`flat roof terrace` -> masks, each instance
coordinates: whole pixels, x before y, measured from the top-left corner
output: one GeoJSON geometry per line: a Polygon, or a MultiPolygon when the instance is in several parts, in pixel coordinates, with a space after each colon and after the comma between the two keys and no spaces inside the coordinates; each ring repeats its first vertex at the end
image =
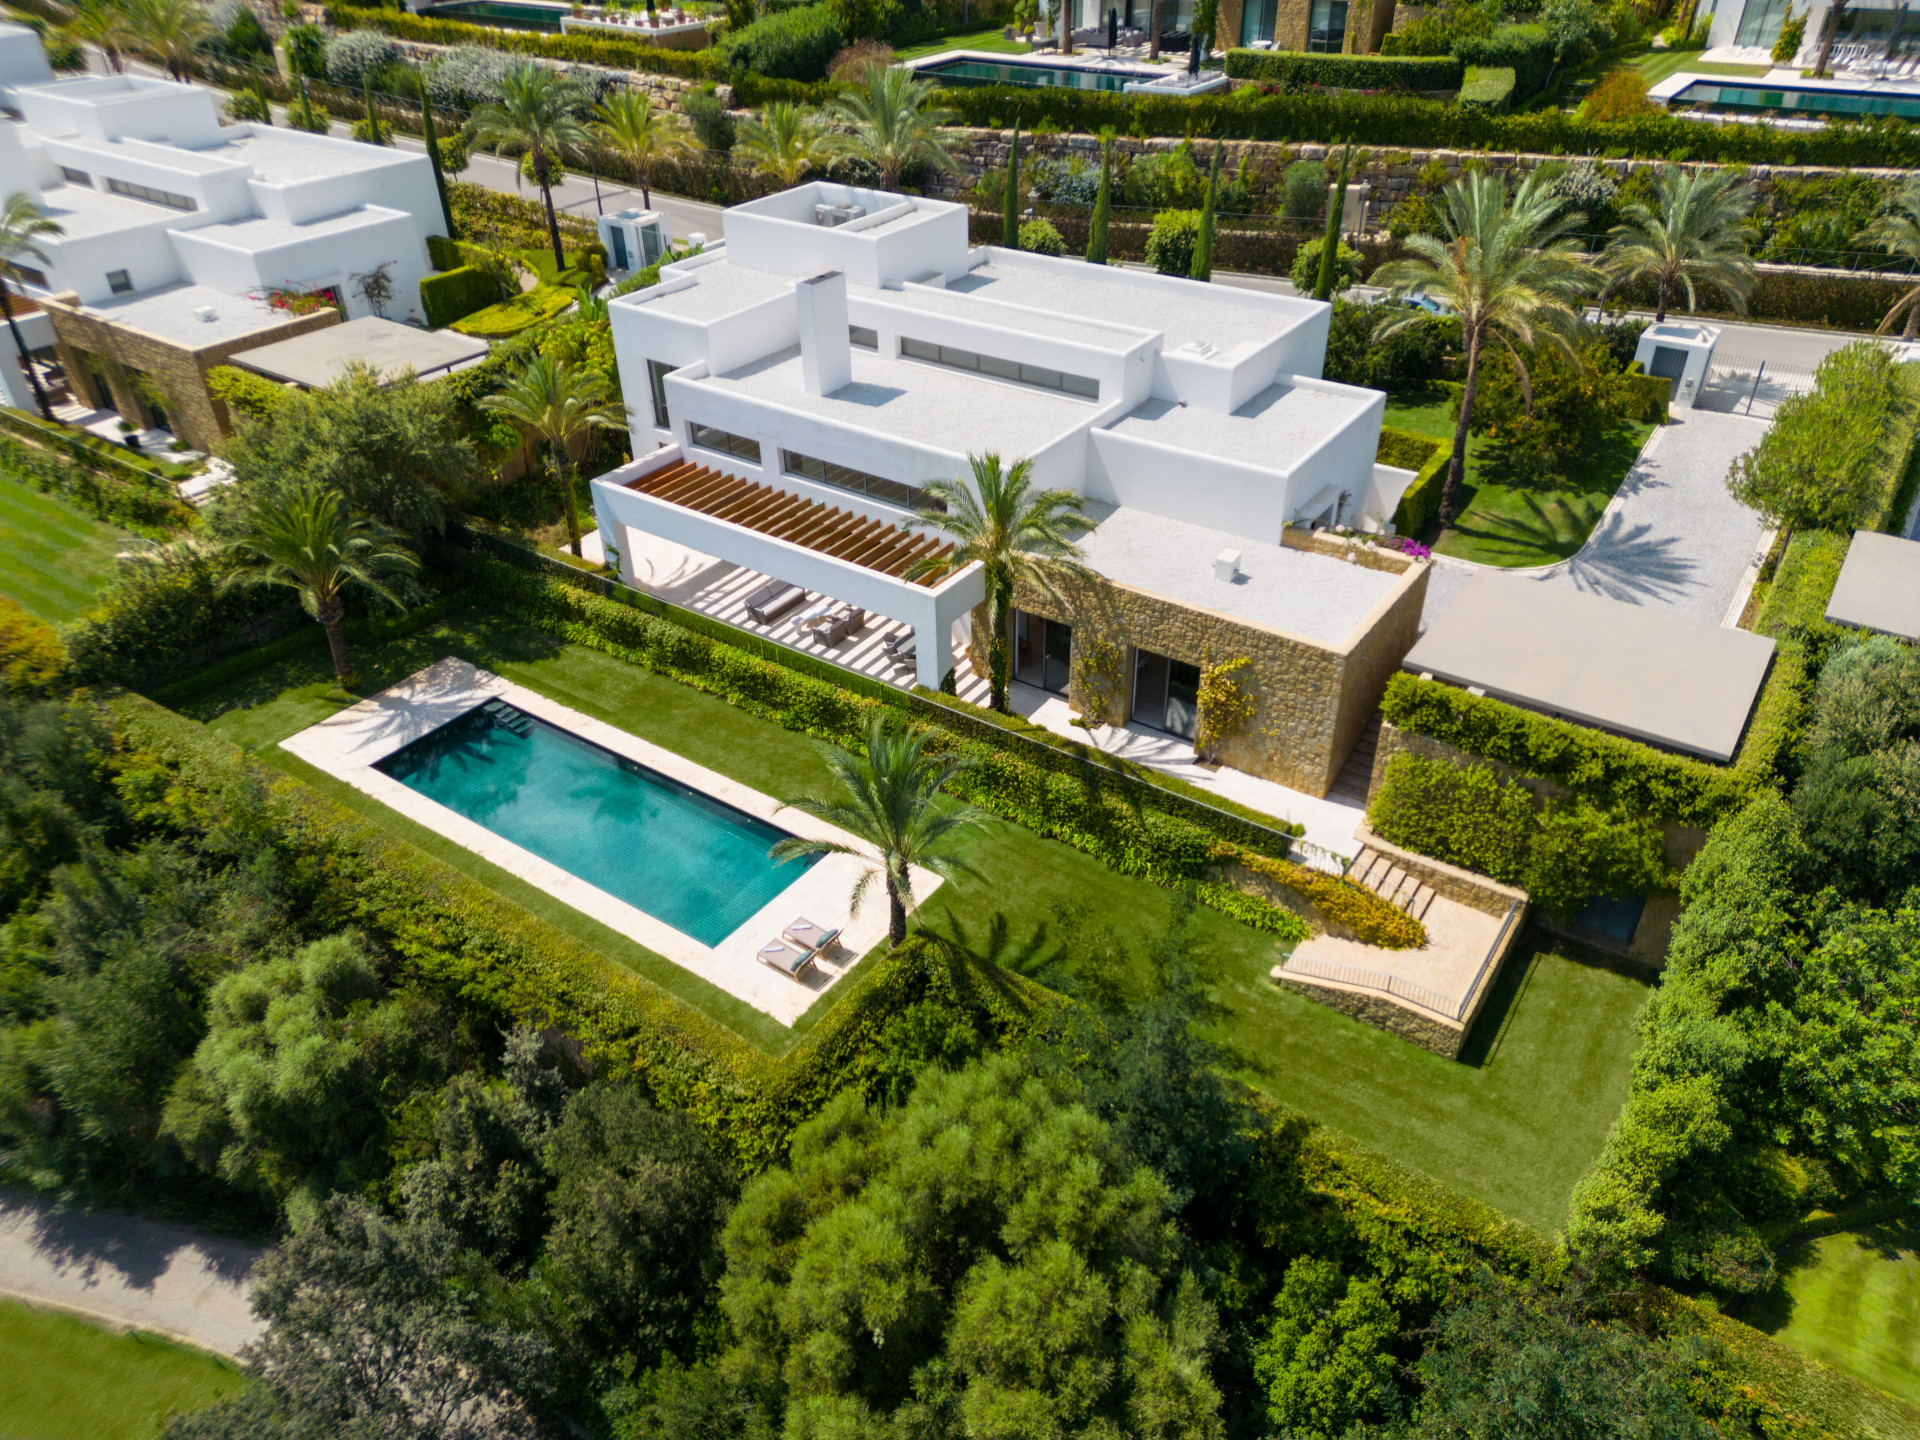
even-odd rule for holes
{"type": "Polygon", "coordinates": [[[1825,615],[1829,622],[1868,629],[1911,641],[1920,640],[1920,542],[1872,531],[1855,531],[1825,615]]]}
{"type": "Polygon", "coordinates": [[[981,446],[983,427],[990,419],[992,440],[1006,455],[1032,454],[1075,427],[1090,423],[1099,406],[1054,392],[853,348],[851,355],[853,382],[826,396],[810,395],[804,387],[799,346],[794,346],[722,375],[689,381],[694,385],[735,393],[864,430],[889,434],[961,455],[981,446]]]}
{"type": "Polygon", "coordinates": [[[1229,415],[1206,412],[1176,401],[1151,398],[1110,427],[1111,432],[1265,468],[1288,470],[1367,409],[1377,399],[1377,393],[1276,383],[1261,391],[1229,415]]]}
{"type": "Polygon", "coordinates": [[[1213,529],[1128,508],[1116,508],[1078,543],[1087,565],[1116,583],[1333,647],[1340,646],[1402,582],[1402,575],[1349,564],[1320,554],[1248,540],[1213,529]],[[1217,577],[1212,564],[1224,549],[1240,553],[1240,575],[1230,582],[1217,577]]]}
{"type": "Polygon", "coordinates": [[[1723,763],[1732,760],[1773,655],[1772,639],[1582,592],[1570,587],[1505,575],[1481,574],[1472,579],[1408,654],[1403,667],[1529,708],[1723,763]]]}
{"type": "Polygon", "coordinates": [[[614,306],[644,307],[650,311],[700,322],[710,321],[793,292],[795,277],[733,265],[723,260],[690,267],[656,285],[612,300],[614,306]]]}
{"type": "Polygon", "coordinates": [[[81,305],[80,313],[115,324],[142,330],[189,351],[292,322],[296,317],[275,308],[265,300],[181,282],[142,293],[81,305]]]}

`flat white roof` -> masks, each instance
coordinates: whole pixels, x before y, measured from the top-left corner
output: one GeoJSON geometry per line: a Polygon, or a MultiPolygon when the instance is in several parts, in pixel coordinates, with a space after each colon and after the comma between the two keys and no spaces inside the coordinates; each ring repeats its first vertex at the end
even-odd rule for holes
{"type": "Polygon", "coordinates": [[[225,133],[222,144],[198,153],[217,154],[244,162],[252,168],[256,177],[268,183],[283,184],[342,174],[356,173],[426,157],[407,150],[390,150],[258,125],[245,134],[237,133],[237,127],[225,133]]]}
{"type": "Polygon", "coordinates": [[[1731,761],[1775,650],[1772,639],[1582,592],[1561,584],[1483,573],[1470,580],[1405,658],[1404,667],[1518,704],[1716,761],[1731,761]]]}
{"type": "Polygon", "coordinates": [[[210,224],[192,229],[192,235],[251,251],[348,232],[396,218],[406,218],[401,213],[376,207],[360,206],[348,211],[303,223],[294,223],[267,217],[256,217],[210,224]]]}
{"type": "Polygon", "coordinates": [[[702,322],[714,320],[793,291],[794,277],[745,268],[721,261],[696,267],[683,277],[671,277],[659,286],[633,292],[612,302],[619,305],[644,306],[654,312],[702,322]],[[677,280],[690,280],[694,283],[674,288],[677,280]]]}
{"type": "Polygon", "coordinates": [[[77,134],[46,136],[47,140],[64,149],[81,152],[110,161],[121,160],[153,165],[189,174],[204,175],[240,169],[245,163],[225,144],[194,150],[168,143],[129,138],[100,139],[77,134]]]}
{"type": "Polygon", "coordinates": [[[1152,331],[1142,325],[1124,325],[1124,315],[1113,315],[1109,324],[1056,310],[1040,313],[987,302],[996,297],[912,285],[900,291],[850,287],[850,294],[872,297],[930,314],[938,314],[1121,353],[1139,345],[1152,331]]]}
{"type": "Polygon", "coordinates": [[[232,294],[207,287],[182,283],[82,306],[83,313],[115,323],[140,329],[187,348],[198,348],[290,321],[294,317],[274,308],[264,299],[232,294]],[[212,308],[214,318],[209,322],[195,313],[202,308],[212,308]]]}
{"type": "Polygon", "coordinates": [[[409,369],[423,375],[449,369],[487,354],[488,343],[446,331],[433,332],[369,315],[234,354],[229,361],[279,380],[291,381],[309,388],[323,388],[344,374],[349,364],[356,361],[372,366],[384,379],[394,377],[409,369]]]}
{"type": "Polygon", "coordinates": [[[1308,301],[1297,314],[1267,308],[1237,292],[1243,303],[1221,301],[1218,288],[1194,281],[1176,288],[1139,279],[1130,281],[1098,266],[1036,266],[988,261],[947,286],[948,290],[1098,321],[1130,323],[1165,334],[1165,349],[1170,351],[1190,341],[1204,341],[1225,352],[1242,343],[1264,343],[1298,325],[1313,309],[1308,301]]]}
{"type": "Polygon", "coordinates": [[[1911,641],[1920,640],[1920,542],[1872,531],[1856,531],[1824,616],[1830,622],[1869,629],[1911,641]]]}
{"type": "Polygon", "coordinates": [[[852,383],[827,396],[808,395],[804,389],[799,346],[793,346],[723,375],[694,382],[792,408],[813,416],[963,454],[991,445],[1010,455],[1030,454],[1075,426],[1087,423],[1098,406],[1047,390],[1005,382],[852,348],[852,383]]]}
{"type": "Polygon", "coordinates": [[[191,228],[195,214],[77,184],[69,183],[44,188],[44,213],[60,225],[62,233],[37,243],[58,246],[61,242],[109,234],[141,226],[181,224],[182,228],[191,228]]]}
{"type": "Polygon", "coordinates": [[[1110,427],[1115,433],[1271,469],[1291,470],[1299,461],[1367,408],[1372,395],[1353,391],[1331,391],[1277,383],[1261,391],[1229,416],[1206,412],[1180,402],[1151,398],[1110,427]]]}
{"type": "Polygon", "coordinates": [[[1101,574],[1121,584],[1331,646],[1338,646],[1400,582],[1401,574],[1370,569],[1306,551],[1248,540],[1231,534],[1129,508],[1117,508],[1078,543],[1086,562],[1101,574]],[[1215,575],[1213,561],[1226,549],[1240,553],[1240,577],[1225,582],[1215,575]]]}

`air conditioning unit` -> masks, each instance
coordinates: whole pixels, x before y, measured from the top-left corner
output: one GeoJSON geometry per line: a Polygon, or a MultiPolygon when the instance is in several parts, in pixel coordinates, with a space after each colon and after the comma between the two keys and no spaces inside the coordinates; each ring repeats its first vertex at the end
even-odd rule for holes
{"type": "Polygon", "coordinates": [[[865,207],[847,202],[833,204],[820,203],[814,206],[814,220],[817,225],[830,228],[843,225],[866,214],[865,207]]]}

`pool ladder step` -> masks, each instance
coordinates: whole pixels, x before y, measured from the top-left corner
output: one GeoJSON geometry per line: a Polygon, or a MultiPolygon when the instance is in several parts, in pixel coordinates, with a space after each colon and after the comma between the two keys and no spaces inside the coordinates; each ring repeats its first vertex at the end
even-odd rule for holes
{"type": "Polygon", "coordinates": [[[523,738],[531,734],[532,724],[527,716],[498,700],[488,700],[481,708],[495,724],[523,738]]]}

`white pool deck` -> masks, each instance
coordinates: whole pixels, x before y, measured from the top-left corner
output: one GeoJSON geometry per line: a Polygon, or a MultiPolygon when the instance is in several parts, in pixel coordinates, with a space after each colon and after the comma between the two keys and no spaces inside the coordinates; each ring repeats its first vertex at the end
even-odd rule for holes
{"type": "MultiPolygon", "coordinates": [[[[662,956],[790,1028],[863,955],[885,939],[889,911],[882,891],[875,886],[857,918],[851,912],[851,892],[861,875],[878,863],[876,854],[852,836],[671,752],[456,658],[447,658],[281,742],[282,748],[662,956]],[[720,944],[711,948],[374,769],[379,761],[490,699],[497,699],[798,836],[838,841],[861,853],[823,857],[720,944]],[[835,946],[797,980],[758,960],[757,951],[800,916],[843,932],[835,946]]],[[[923,902],[942,882],[935,876],[915,871],[912,888],[916,902],[923,902]]]]}

